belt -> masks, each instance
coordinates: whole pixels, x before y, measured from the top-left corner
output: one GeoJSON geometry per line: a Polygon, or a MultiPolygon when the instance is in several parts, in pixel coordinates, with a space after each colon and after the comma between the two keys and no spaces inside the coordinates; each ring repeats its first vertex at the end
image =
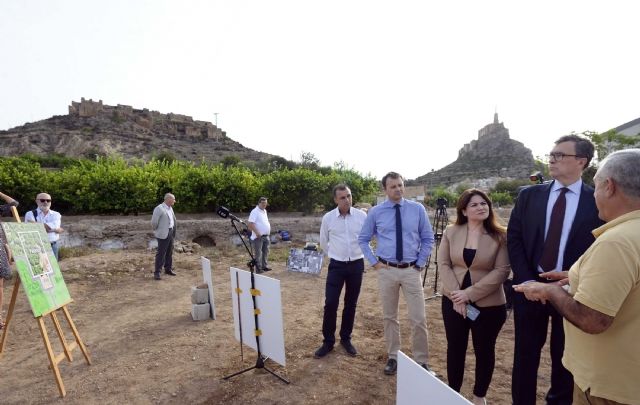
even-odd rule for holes
{"type": "Polygon", "coordinates": [[[415,261],[408,263],[397,263],[389,262],[379,257],[378,256],[378,260],[385,265],[397,268],[401,268],[402,269],[414,266],[417,262],[415,261]]]}
{"type": "Polygon", "coordinates": [[[341,264],[348,264],[363,261],[363,258],[361,258],[353,260],[345,261],[341,261],[331,258],[330,261],[341,264]]]}

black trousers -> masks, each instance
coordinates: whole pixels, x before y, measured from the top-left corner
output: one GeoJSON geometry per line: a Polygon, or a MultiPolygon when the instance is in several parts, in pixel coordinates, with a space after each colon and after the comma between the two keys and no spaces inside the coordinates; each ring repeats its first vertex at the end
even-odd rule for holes
{"type": "Polygon", "coordinates": [[[155,258],[155,268],[154,272],[159,275],[164,266],[165,271],[172,270],[172,258],[175,233],[173,229],[170,229],[168,237],[164,239],[160,239],[156,238],[158,243],[158,246],[155,258]]]}
{"type": "Polygon", "coordinates": [[[564,334],[562,317],[551,304],[544,304],[526,299],[522,293],[514,293],[514,314],[515,340],[514,361],[512,379],[512,399],[514,404],[521,405],[535,405],[536,399],[538,371],[542,349],[546,341],[549,322],[551,318],[550,352],[551,356],[551,385],[546,397],[547,404],[571,404],[573,393],[573,378],[569,371],[564,368],[561,361],[564,350],[564,334]]]}
{"type": "Polygon", "coordinates": [[[324,344],[331,346],[335,345],[335,334],[339,301],[343,286],[345,286],[344,304],[340,332],[340,338],[344,341],[350,341],[353,328],[358,297],[360,292],[363,277],[364,267],[364,260],[361,259],[349,262],[342,262],[331,259],[328,268],[328,273],[326,283],[324,312],[322,329],[324,344]]]}
{"type": "Polygon", "coordinates": [[[495,348],[497,337],[506,319],[506,305],[487,307],[477,307],[480,311],[480,315],[473,321],[463,317],[453,309],[453,303],[449,298],[442,296],[442,312],[447,342],[447,377],[449,386],[456,391],[460,391],[463,380],[469,334],[471,330],[476,363],[475,370],[475,380],[473,394],[479,397],[485,397],[492,378],[495,364],[495,348]]]}

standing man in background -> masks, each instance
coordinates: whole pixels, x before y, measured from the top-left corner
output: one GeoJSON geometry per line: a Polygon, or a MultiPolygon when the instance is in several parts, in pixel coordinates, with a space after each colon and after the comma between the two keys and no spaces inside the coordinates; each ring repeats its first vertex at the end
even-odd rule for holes
{"type": "MultiPolygon", "coordinates": [[[[553,183],[536,185],[524,189],[520,192],[510,217],[507,234],[509,256],[514,276],[513,284],[521,284],[533,281],[548,281],[538,276],[543,272],[568,270],[595,240],[591,232],[603,223],[599,219],[592,188],[582,182],[581,177],[594,155],[594,145],[587,139],[573,134],[559,138],[549,156],[549,173],[554,179],[553,183]]],[[[551,385],[546,396],[546,403],[552,405],[572,403],[573,377],[561,363],[565,344],[562,317],[552,305],[541,302],[529,301],[520,293],[515,293],[513,299],[515,342],[512,382],[512,401],[518,405],[535,405],[536,399],[538,371],[541,353],[547,337],[548,324],[551,318],[550,350],[551,358],[551,385]]]]}
{"type": "Polygon", "coordinates": [[[333,188],[334,201],[337,207],[323,216],[320,232],[320,244],[323,251],[330,258],[325,293],[325,302],[322,332],[324,337],[322,346],[314,353],[314,358],[322,358],[334,349],[337,312],[342,289],[345,285],[345,292],[340,333],[340,343],[350,356],[357,356],[357,351],[351,342],[351,335],[355,318],[357,302],[361,287],[364,269],[363,253],[358,243],[358,237],[367,215],[362,211],[352,207],[352,195],[349,187],[344,184],[339,184],[333,188]]]}
{"type": "Polygon", "coordinates": [[[256,262],[256,273],[261,273],[272,270],[268,265],[268,259],[270,240],[270,224],[269,222],[266,208],[268,204],[268,201],[266,197],[261,197],[258,202],[258,204],[251,212],[248,221],[248,227],[252,232],[251,239],[254,250],[254,254],[256,262]]]}
{"type": "Polygon", "coordinates": [[[176,218],[172,208],[176,201],[175,195],[167,192],[164,197],[164,202],[160,204],[154,209],[151,222],[153,231],[158,243],[155,260],[154,275],[154,280],[161,280],[160,272],[164,266],[165,274],[173,276],[177,275],[174,270],[172,264],[172,260],[174,240],[176,233],[176,218]]]}
{"type": "Polygon", "coordinates": [[[64,231],[61,227],[61,214],[55,211],[50,209],[52,200],[51,196],[46,193],[39,193],[36,198],[37,209],[29,211],[25,214],[24,222],[35,222],[44,224],[45,229],[55,257],[58,261],[59,253],[59,247],[58,242],[60,237],[60,233],[64,231]]]}
{"type": "Polygon", "coordinates": [[[382,185],[388,198],[385,202],[372,208],[369,212],[358,239],[364,255],[378,274],[378,282],[383,309],[383,322],[388,358],[384,371],[385,375],[395,375],[397,370],[397,353],[401,346],[401,342],[398,318],[399,291],[402,290],[407,305],[412,334],[412,354],[415,361],[428,371],[428,340],[424,294],[420,275],[433,246],[434,238],[433,231],[425,209],[421,204],[404,199],[404,179],[399,173],[389,172],[382,179],[382,185]],[[369,244],[375,235],[377,241],[376,254],[374,254],[369,244]]]}

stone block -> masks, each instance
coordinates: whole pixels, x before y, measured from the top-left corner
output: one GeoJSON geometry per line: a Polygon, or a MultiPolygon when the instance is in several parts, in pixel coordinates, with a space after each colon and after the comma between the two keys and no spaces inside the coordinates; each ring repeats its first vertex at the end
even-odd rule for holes
{"type": "Polygon", "coordinates": [[[193,321],[199,321],[204,320],[211,319],[211,308],[209,303],[204,304],[193,304],[191,313],[193,321]]]}
{"type": "Polygon", "coordinates": [[[209,302],[209,298],[208,287],[207,288],[205,284],[205,288],[197,288],[200,286],[195,286],[191,287],[191,300],[192,304],[204,304],[209,302]]]}

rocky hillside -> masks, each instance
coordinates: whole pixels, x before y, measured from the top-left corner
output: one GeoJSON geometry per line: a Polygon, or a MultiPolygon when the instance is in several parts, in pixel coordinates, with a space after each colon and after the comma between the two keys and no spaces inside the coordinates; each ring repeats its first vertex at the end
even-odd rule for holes
{"type": "Polygon", "coordinates": [[[534,167],[534,160],[531,150],[527,148],[520,142],[510,139],[508,129],[499,121],[497,112],[494,116],[494,122],[487,125],[478,132],[478,139],[466,144],[460,150],[457,160],[441,169],[418,177],[414,182],[431,186],[443,185],[448,186],[461,182],[467,182],[474,184],[481,180],[492,178],[528,178],[534,167]]]}
{"type": "Polygon", "coordinates": [[[161,153],[168,153],[181,160],[218,162],[228,156],[234,155],[243,161],[264,161],[274,156],[247,148],[226,136],[226,133],[209,122],[194,120],[188,116],[170,113],[164,114],[146,109],[137,109],[123,105],[112,106],[104,105],[101,100],[97,102],[83,99],[79,102],[71,102],[68,115],[58,116],[6,130],[0,132],[0,156],[11,156],[30,153],[39,155],[60,154],[70,157],[92,157],[96,155],[119,155],[126,159],[137,158],[147,160],[161,153]]]}

